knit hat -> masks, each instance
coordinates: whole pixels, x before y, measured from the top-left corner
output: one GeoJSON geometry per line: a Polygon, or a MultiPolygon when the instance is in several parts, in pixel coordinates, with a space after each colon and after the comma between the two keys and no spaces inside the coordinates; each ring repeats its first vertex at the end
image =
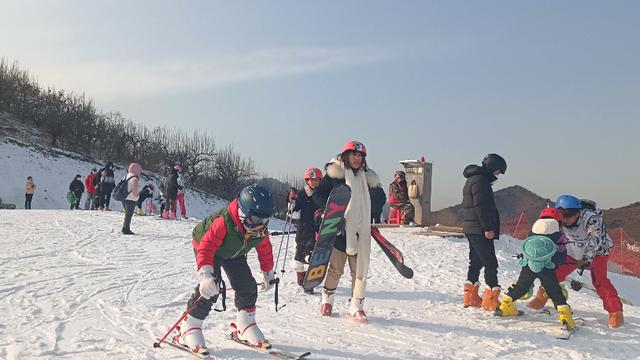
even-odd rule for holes
{"type": "Polygon", "coordinates": [[[527,265],[535,273],[541,272],[544,268],[553,269],[555,268],[555,264],[551,260],[558,248],[553,242],[552,240],[545,236],[541,235],[532,235],[525,240],[522,245],[522,252],[523,258],[519,260],[519,265],[523,267],[527,265]]]}
{"type": "Polygon", "coordinates": [[[559,232],[560,230],[559,224],[557,220],[553,219],[547,219],[538,219],[533,225],[531,230],[534,234],[541,235],[548,235],[559,232]]]}

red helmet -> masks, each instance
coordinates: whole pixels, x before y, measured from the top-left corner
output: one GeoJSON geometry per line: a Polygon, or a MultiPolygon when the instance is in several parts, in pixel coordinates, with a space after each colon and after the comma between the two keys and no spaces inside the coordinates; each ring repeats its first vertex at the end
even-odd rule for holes
{"type": "Polygon", "coordinates": [[[341,151],[341,155],[347,151],[356,151],[361,152],[364,157],[367,153],[367,151],[365,145],[358,141],[354,140],[349,140],[343,147],[341,151]]]}
{"type": "Polygon", "coordinates": [[[561,211],[557,209],[552,207],[549,207],[542,210],[539,215],[539,218],[551,218],[561,222],[564,220],[563,215],[561,211]]]}
{"type": "Polygon", "coordinates": [[[321,180],[322,178],[322,173],[320,169],[316,168],[310,168],[306,170],[304,176],[304,180],[316,179],[321,180]]]}

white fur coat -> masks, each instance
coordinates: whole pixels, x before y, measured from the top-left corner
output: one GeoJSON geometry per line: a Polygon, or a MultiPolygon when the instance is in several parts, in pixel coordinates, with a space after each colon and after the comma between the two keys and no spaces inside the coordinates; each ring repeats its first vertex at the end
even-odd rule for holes
{"type": "Polygon", "coordinates": [[[363,168],[355,172],[349,169],[345,172],[345,167],[342,161],[333,158],[327,168],[327,175],[335,179],[344,179],[346,184],[351,188],[351,198],[346,210],[345,215],[346,253],[349,255],[357,255],[356,278],[353,282],[353,298],[365,298],[366,279],[369,265],[371,249],[371,206],[369,188],[381,186],[379,178],[373,170],[369,169],[366,172],[363,168]]]}

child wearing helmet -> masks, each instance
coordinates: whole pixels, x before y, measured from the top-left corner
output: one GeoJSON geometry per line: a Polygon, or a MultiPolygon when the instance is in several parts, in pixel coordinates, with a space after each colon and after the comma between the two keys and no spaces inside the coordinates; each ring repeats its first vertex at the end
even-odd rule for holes
{"type": "Polygon", "coordinates": [[[463,190],[463,231],[469,243],[469,264],[467,276],[467,280],[464,285],[464,307],[481,307],[489,311],[495,311],[499,303],[498,297],[501,290],[497,275],[498,263],[495,252],[494,239],[498,239],[500,234],[500,217],[495,203],[492,185],[500,174],[505,174],[507,166],[505,159],[496,154],[487,154],[482,162],[482,166],[468,165],[463,171],[463,176],[467,178],[463,190]],[[478,294],[480,284],[478,280],[481,268],[484,268],[484,276],[486,287],[482,299],[478,294]]]}
{"type": "Polygon", "coordinates": [[[571,195],[562,195],[556,200],[555,207],[562,212],[564,219],[562,230],[568,240],[566,262],[557,268],[556,273],[558,281],[564,281],[568,275],[577,269],[589,269],[593,285],[602,301],[605,309],[609,314],[609,327],[616,328],[624,325],[623,306],[616,289],[607,276],[607,269],[608,255],[614,243],[607,233],[601,212],[586,208],[583,208],[581,199],[571,195]]]}
{"type": "Polygon", "coordinates": [[[322,302],[320,311],[322,316],[330,316],[332,311],[336,289],[344,270],[347,260],[350,268],[352,297],[350,301],[349,314],[355,322],[367,322],[367,317],[363,309],[371,248],[371,228],[370,224],[371,206],[371,198],[370,189],[381,187],[377,174],[367,166],[366,158],[367,152],[366,147],[358,141],[349,141],[343,147],[340,154],[326,165],[325,174],[312,197],[319,207],[324,208],[329,195],[332,189],[340,184],[347,184],[351,189],[351,198],[347,206],[344,217],[345,221],[345,231],[336,237],[330,260],[322,294],[322,302]]]}
{"type": "MultiPolygon", "coordinates": [[[[293,266],[297,276],[297,281],[298,285],[302,286],[306,270],[304,265],[308,264],[307,257],[309,257],[315,245],[315,241],[317,229],[316,223],[315,214],[319,207],[312,199],[315,190],[322,178],[322,173],[320,169],[314,168],[310,168],[305,171],[304,178],[305,184],[304,188],[294,193],[290,200],[294,203],[292,212],[300,212],[297,231],[295,238],[296,248],[293,266]]],[[[306,293],[314,294],[312,289],[308,291],[305,290],[306,293]]]]}
{"type": "Polygon", "coordinates": [[[220,295],[225,299],[224,292],[225,287],[222,282],[221,269],[224,270],[235,295],[235,306],[238,310],[236,323],[232,325],[234,335],[250,344],[266,348],[271,346],[256,323],[255,319],[257,294],[257,286],[247,262],[247,253],[255,246],[262,273],[262,290],[269,290],[275,282],[273,255],[267,225],[275,210],[275,204],[270,192],[262,186],[254,184],[244,188],[237,199],[233,200],[227,207],[223,208],[206,218],[195,227],[192,233],[197,265],[198,284],[186,307],[195,306],[181,325],[176,340],[195,352],[206,355],[208,351],[202,333],[202,324],[220,295]]]}
{"type": "Polygon", "coordinates": [[[561,212],[554,208],[546,208],[541,211],[539,218],[533,225],[529,237],[522,243],[522,257],[519,263],[522,267],[517,283],[511,286],[503,296],[495,315],[504,317],[521,315],[514,303],[526,294],[532,287],[535,279],[539,279],[542,285],[552,300],[557,311],[561,324],[565,324],[570,330],[576,327],[573,319],[571,310],[566,301],[566,296],[555,275],[555,269],[565,261],[566,253],[563,249],[566,242],[560,229],[563,219],[561,212]]]}

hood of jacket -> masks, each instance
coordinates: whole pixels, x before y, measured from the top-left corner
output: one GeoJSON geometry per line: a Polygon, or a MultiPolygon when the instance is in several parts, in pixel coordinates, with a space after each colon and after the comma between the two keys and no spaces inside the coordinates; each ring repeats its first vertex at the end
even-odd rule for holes
{"type": "Polygon", "coordinates": [[[468,165],[463,171],[463,175],[465,178],[469,178],[476,175],[479,175],[487,177],[491,183],[492,183],[497,180],[497,178],[490,169],[476,165],[472,164],[473,165],[468,165]]]}
{"type": "Polygon", "coordinates": [[[141,165],[140,165],[137,163],[131,163],[128,168],[128,172],[133,174],[137,176],[140,176],[142,169],[141,165]]]}

